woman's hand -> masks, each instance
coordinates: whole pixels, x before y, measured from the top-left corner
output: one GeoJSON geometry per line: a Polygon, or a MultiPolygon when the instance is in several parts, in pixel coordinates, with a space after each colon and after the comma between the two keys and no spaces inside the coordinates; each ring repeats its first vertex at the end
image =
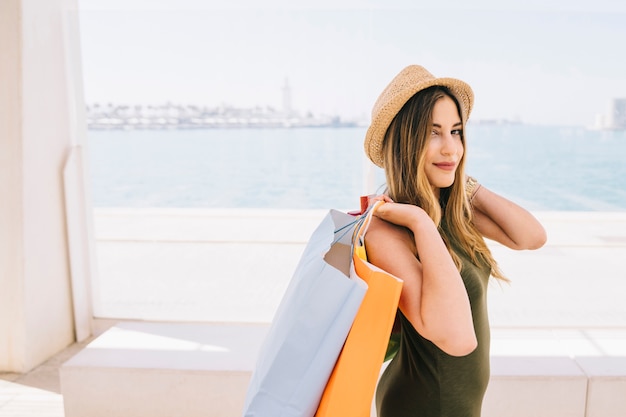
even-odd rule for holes
{"type": "Polygon", "coordinates": [[[389,197],[385,195],[381,195],[370,199],[370,207],[380,200],[385,203],[378,206],[374,211],[373,215],[381,219],[393,224],[404,227],[416,234],[418,227],[423,226],[436,229],[436,227],[425,211],[420,207],[410,204],[396,203],[389,197]]]}
{"type": "Polygon", "coordinates": [[[393,202],[393,200],[388,196],[384,194],[373,196],[368,197],[368,207],[369,207],[373,206],[376,202],[380,201],[389,202],[393,202]]]}

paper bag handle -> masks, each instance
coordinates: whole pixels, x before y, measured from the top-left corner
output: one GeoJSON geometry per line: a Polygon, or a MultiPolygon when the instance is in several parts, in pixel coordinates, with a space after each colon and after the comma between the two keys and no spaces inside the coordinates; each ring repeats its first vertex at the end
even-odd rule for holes
{"type": "Polygon", "coordinates": [[[367,256],[364,241],[365,235],[369,227],[373,215],[375,210],[381,205],[385,203],[384,201],[380,200],[375,202],[375,204],[368,209],[364,215],[360,224],[355,230],[353,241],[354,253],[361,259],[367,261],[367,256]]]}

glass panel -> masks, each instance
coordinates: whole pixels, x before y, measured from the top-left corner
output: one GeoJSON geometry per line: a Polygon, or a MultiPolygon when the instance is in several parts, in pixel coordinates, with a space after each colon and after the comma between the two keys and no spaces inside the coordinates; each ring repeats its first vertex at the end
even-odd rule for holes
{"type": "MultiPolygon", "coordinates": [[[[467,132],[468,171],[486,186],[538,212],[626,211],[626,189],[621,185],[626,174],[626,122],[624,118],[626,59],[616,51],[616,39],[626,39],[626,7],[610,2],[527,2],[510,6],[484,0],[472,3],[450,2],[422,7],[403,2],[283,2],[119,1],[81,0],[81,35],[86,97],[88,105],[91,181],[98,245],[99,279],[93,284],[95,314],[100,317],[206,321],[269,321],[311,232],[329,207],[348,211],[359,207],[359,195],[384,190],[384,173],[367,162],[361,149],[373,102],[389,80],[405,65],[419,63],[436,75],[462,78],[472,86],[477,98],[467,132]]],[[[523,309],[523,299],[506,302],[523,309]]]]}

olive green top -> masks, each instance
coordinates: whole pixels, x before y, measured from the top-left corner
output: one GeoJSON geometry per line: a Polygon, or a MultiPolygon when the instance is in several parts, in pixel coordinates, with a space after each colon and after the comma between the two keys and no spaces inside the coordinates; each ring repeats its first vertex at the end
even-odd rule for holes
{"type": "Polygon", "coordinates": [[[478,345],[471,354],[461,357],[455,357],[448,355],[431,342],[422,337],[402,313],[398,313],[401,323],[401,333],[399,350],[381,377],[376,394],[377,417],[479,417],[490,374],[489,361],[490,334],[487,310],[487,288],[491,269],[486,264],[479,267],[473,264],[464,253],[453,246],[453,250],[462,260],[461,275],[470,299],[473,319],[478,345]]]}

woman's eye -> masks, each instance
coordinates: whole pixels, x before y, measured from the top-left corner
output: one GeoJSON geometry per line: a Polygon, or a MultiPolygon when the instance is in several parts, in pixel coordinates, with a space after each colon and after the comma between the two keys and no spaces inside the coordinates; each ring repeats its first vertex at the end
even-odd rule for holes
{"type": "Polygon", "coordinates": [[[438,131],[434,130],[432,130],[431,133],[432,136],[436,136],[438,135],[438,131]]]}
{"type": "Polygon", "coordinates": [[[458,129],[451,131],[452,136],[453,135],[457,135],[460,136],[462,134],[462,130],[458,129]]]}

